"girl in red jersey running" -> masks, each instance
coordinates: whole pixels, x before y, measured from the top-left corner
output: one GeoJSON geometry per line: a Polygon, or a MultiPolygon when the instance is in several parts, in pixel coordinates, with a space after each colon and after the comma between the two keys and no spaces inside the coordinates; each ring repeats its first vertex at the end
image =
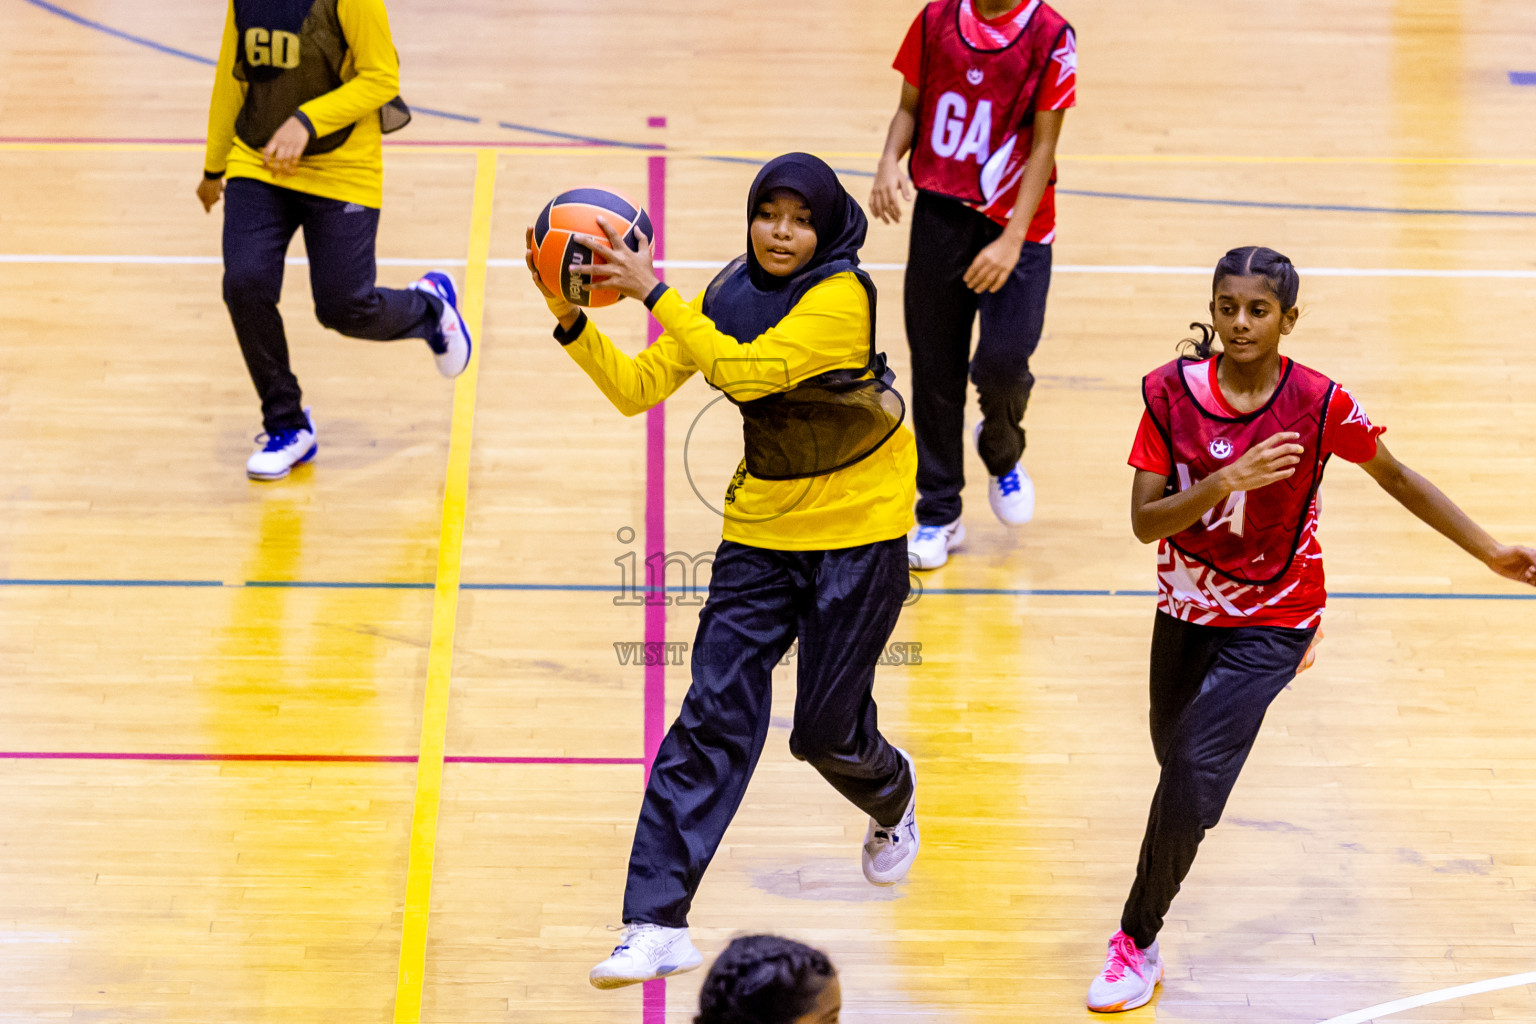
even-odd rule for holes
{"type": "Polygon", "coordinates": [[[1430,482],[1394,458],[1351,394],[1328,378],[1279,354],[1280,339],[1296,325],[1299,276],[1288,259],[1270,248],[1246,247],[1227,252],[1214,271],[1211,328],[1203,324],[1195,358],[1182,357],[1150,373],[1142,383],[1146,408],[1129,462],[1136,469],[1132,498],[1132,528],[1141,542],[1159,541],[1158,605],[1151,648],[1151,734],[1161,772],[1129,897],[1104,966],[1089,988],[1087,1007],[1105,1013],[1145,1005],[1164,973],[1156,936],[1206,831],[1216,825],[1270,704],[1298,671],[1316,635],[1326,597],[1321,555],[1316,536],[1318,487],[1331,454],[1358,464],[1406,509],[1506,578],[1536,586],[1536,549],[1499,544],[1430,482]]]}

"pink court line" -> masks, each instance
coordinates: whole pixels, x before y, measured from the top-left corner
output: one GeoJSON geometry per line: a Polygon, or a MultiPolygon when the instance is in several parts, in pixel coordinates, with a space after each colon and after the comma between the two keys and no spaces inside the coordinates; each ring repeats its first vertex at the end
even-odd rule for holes
{"type": "Polygon", "coordinates": [[[502,140],[487,141],[479,140],[405,140],[393,141],[385,140],[384,145],[406,148],[419,147],[465,147],[488,148],[546,148],[551,149],[574,148],[591,148],[595,146],[609,146],[610,144],[597,141],[554,141],[550,140],[530,141],[502,140]]]}
{"type": "MultiPolygon", "coordinates": [[[[646,565],[659,564],[665,553],[665,410],[663,402],[646,412],[646,490],[645,526],[646,565]]],[[[644,772],[648,782],[653,762],[665,732],[665,665],[646,665],[644,691],[644,772]]],[[[647,157],[648,207],[654,233],[654,258],[659,261],[665,258],[665,202],[666,156],[647,157]]],[[[665,978],[642,983],[642,1024],[665,1024],[667,1001],[665,978]]],[[[645,607],[644,640],[659,645],[666,641],[666,604],[647,600],[645,607]]],[[[663,332],[654,317],[647,320],[647,345],[654,344],[663,332]]],[[[666,117],[648,118],[649,129],[666,128],[666,117]]]]}
{"type": "MultiPolygon", "coordinates": [[[[404,148],[455,147],[496,148],[545,148],[549,149],[588,148],[602,143],[577,141],[449,140],[384,140],[384,146],[404,148]]],[[[201,138],[78,137],[72,136],[44,137],[18,137],[0,136],[0,144],[128,144],[151,145],[205,145],[205,140],[201,138]]]]}
{"type": "MultiPolygon", "coordinates": [[[[418,755],[345,755],[234,753],[107,752],[44,751],[0,751],[0,760],[94,760],[117,761],[352,763],[417,763],[418,755]]],[[[476,764],[589,765],[636,765],[645,763],[643,757],[554,757],[449,755],[444,758],[445,763],[476,764]]]]}
{"type": "Polygon", "coordinates": [[[0,143],[17,144],[84,144],[93,143],[166,145],[205,144],[205,140],[200,138],[150,138],[128,137],[80,137],[70,136],[42,137],[0,136],[0,143]]]}

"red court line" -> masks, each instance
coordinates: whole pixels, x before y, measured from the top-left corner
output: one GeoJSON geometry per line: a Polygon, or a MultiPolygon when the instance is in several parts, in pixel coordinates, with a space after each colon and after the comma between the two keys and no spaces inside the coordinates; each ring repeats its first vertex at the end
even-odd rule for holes
{"type": "MultiPolygon", "coordinates": [[[[313,754],[127,752],[51,751],[0,751],[0,760],[96,760],[119,761],[355,763],[416,763],[418,755],[337,755],[313,754]]],[[[444,758],[445,763],[482,764],[586,765],[637,765],[646,763],[639,757],[559,757],[450,755],[444,758]]]]}
{"type": "MultiPolygon", "coordinates": [[[[427,147],[525,148],[589,148],[603,143],[593,142],[557,140],[524,141],[501,140],[384,140],[385,147],[414,148],[427,147]]],[[[65,136],[43,137],[0,136],[0,143],[17,144],[80,144],[205,145],[205,140],[201,138],[98,137],[65,136]]]]}

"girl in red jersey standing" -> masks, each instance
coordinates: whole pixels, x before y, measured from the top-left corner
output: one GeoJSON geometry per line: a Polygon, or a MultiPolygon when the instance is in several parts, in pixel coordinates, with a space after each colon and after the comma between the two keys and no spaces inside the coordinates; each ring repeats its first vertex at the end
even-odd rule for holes
{"type": "Polygon", "coordinates": [[[1395,459],[1349,392],[1322,374],[1280,355],[1279,343],[1296,323],[1299,276],[1288,259],[1270,248],[1244,247],[1225,254],[1214,272],[1211,328],[1203,324],[1195,358],[1180,358],[1150,373],[1142,383],[1146,408],[1129,462],[1136,469],[1132,498],[1132,529],[1143,543],[1159,541],[1158,605],[1151,648],[1151,734],[1161,772],[1129,897],[1104,966],[1089,988],[1088,1008],[1105,1013],[1145,1005],[1164,973],[1156,936],[1206,831],[1216,825],[1270,704],[1301,667],[1316,635],[1326,598],[1320,549],[1316,537],[1318,488],[1330,455],[1356,463],[1405,508],[1506,578],[1536,586],[1536,549],[1499,544],[1430,482],[1395,459]],[[1223,342],[1219,355],[1211,355],[1215,336],[1223,342]]]}
{"type": "Polygon", "coordinates": [[[1022,422],[1034,381],[1028,366],[1042,331],[1055,231],[1055,149],[1066,109],[1074,105],[1077,61],[1074,32],[1064,18],[1041,0],[934,0],[913,21],[893,65],[905,78],[870,197],[871,213],[889,223],[901,220],[900,200],[916,185],[903,305],[912,363],[913,424],[918,450],[916,530],[908,545],[914,568],[936,569],[964,539],[961,512],[967,375],[976,386],[982,419],[974,439],[989,476],[989,500],[995,515],[1006,525],[1022,525],[1034,515],[1034,487],[1020,461],[1026,444],[1022,422]],[[980,333],[973,356],[970,338],[979,313],[980,333]],[[899,162],[910,150],[910,185],[899,162]]]}

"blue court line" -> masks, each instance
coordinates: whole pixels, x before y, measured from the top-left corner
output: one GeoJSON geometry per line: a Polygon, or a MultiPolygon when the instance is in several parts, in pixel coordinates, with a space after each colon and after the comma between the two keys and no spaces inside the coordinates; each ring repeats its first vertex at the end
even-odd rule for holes
{"type": "MultiPolygon", "coordinates": [[[[658,591],[666,588],[647,586],[619,587],[609,584],[547,584],[525,583],[461,583],[461,589],[468,590],[497,591],[533,591],[635,593],[641,591],[658,591]]],[[[683,592],[684,588],[670,588],[683,592]]]]}
{"type": "MultiPolygon", "coordinates": [[[[192,61],[207,66],[217,66],[217,60],[171,46],[123,31],[82,16],[45,0],[23,0],[31,5],[84,27],[169,55],[192,61]]],[[[411,110],[415,113],[475,124],[482,123],[479,117],[458,114],[412,105],[411,110]]]]}
{"type": "MultiPolygon", "coordinates": [[[[432,582],[376,582],[370,581],[258,580],[230,583],[215,580],[113,579],[87,578],[0,578],[0,587],[206,588],[323,589],[360,590],[432,590],[432,582]]],[[[1069,597],[1155,597],[1157,591],[1130,589],[924,587],[922,595],[962,596],[1069,597]]],[[[1536,601],[1536,593],[1481,593],[1337,591],[1328,595],[1335,599],[1393,600],[1417,600],[1536,601]]],[[[527,592],[604,593],[629,593],[656,588],[595,584],[463,582],[462,590],[527,592]]],[[[667,588],[681,592],[687,588],[667,588]]]]}
{"type": "MultiPolygon", "coordinates": [[[[1340,204],[1315,204],[1167,196],[1058,188],[1058,194],[1138,202],[1286,210],[1431,216],[1536,218],[1536,211],[1465,209],[1427,209],[1340,204]]],[[[82,26],[170,55],[208,65],[217,64],[212,59],[122,31],[74,13],[45,0],[23,0],[29,4],[82,26]]],[[[542,136],[626,149],[668,151],[666,145],[615,140],[498,120],[497,127],[542,136]]],[[[482,123],[482,118],[421,107],[412,107],[415,111],[425,115],[476,124],[482,123]]],[[[763,162],[755,158],[705,154],[702,159],[722,163],[759,165],[763,162]]],[[[1508,73],[1513,84],[1536,84],[1536,72],[1512,72],[1508,73]]],[[[872,178],[874,172],[862,169],[834,168],[838,173],[853,177],[872,178]]]]}
{"type": "Polygon", "coordinates": [[[69,586],[146,588],[151,587],[180,588],[211,587],[224,587],[224,582],[216,580],[115,579],[43,578],[0,578],[0,586],[64,587],[69,586]]]}
{"type": "Polygon", "coordinates": [[[280,581],[259,580],[230,585],[251,588],[288,589],[391,589],[432,590],[435,584],[429,582],[364,582],[342,581],[280,581]]]}
{"type": "Polygon", "coordinates": [[[412,104],[410,108],[412,112],[445,119],[475,124],[482,124],[482,119],[476,116],[453,113],[420,106],[412,104]]]}
{"type": "Polygon", "coordinates": [[[630,142],[518,124],[499,120],[496,124],[501,128],[565,140],[587,142],[597,145],[628,149],[662,151],[668,148],[662,143],[650,143],[630,142]]]}
{"type": "Polygon", "coordinates": [[[216,66],[218,61],[173,47],[142,37],[134,35],[87,18],[43,0],[24,0],[29,4],[87,28],[167,54],[210,66],[216,66]]]}
{"type": "Polygon", "coordinates": [[[920,592],[924,596],[930,595],[963,596],[1073,596],[1096,597],[1156,597],[1156,591],[1147,590],[1094,589],[1042,588],[933,588],[923,587],[920,592]]]}

